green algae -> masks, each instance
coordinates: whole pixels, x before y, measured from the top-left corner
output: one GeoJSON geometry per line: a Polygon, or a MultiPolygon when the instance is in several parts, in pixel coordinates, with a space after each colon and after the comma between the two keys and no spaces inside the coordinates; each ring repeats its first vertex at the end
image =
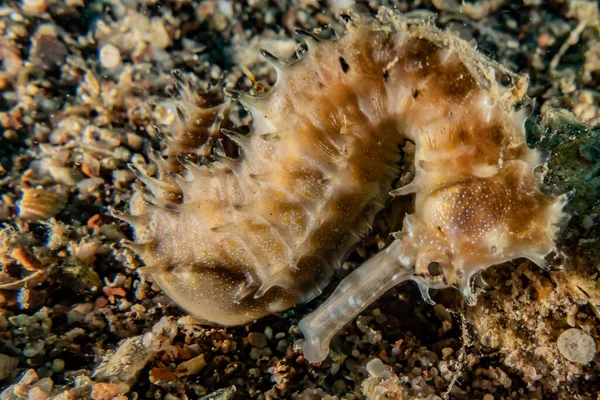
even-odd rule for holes
{"type": "Polygon", "coordinates": [[[544,177],[544,183],[552,195],[569,194],[569,200],[564,210],[571,216],[599,215],[600,211],[600,124],[593,127],[578,122],[570,113],[563,110],[549,110],[542,116],[541,120],[528,122],[527,126],[528,144],[541,150],[549,151],[551,155],[545,165],[547,171],[544,177]]]}

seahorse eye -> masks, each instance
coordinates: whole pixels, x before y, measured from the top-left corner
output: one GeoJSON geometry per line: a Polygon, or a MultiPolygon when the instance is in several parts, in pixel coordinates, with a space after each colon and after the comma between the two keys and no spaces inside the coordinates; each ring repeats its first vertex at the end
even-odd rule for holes
{"type": "Polygon", "coordinates": [[[433,261],[428,264],[427,269],[428,273],[432,276],[437,276],[441,274],[442,272],[441,266],[439,262],[435,261],[433,261]]]}

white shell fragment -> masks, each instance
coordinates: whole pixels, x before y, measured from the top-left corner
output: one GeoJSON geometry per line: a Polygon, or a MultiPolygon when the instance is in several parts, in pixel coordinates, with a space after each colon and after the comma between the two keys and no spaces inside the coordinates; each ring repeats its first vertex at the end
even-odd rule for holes
{"type": "Polygon", "coordinates": [[[118,67],[121,63],[121,55],[119,49],[115,46],[111,44],[106,44],[100,49],[99,53],[99,57],[101,64],[104,68],[110,69],[118,67]]]}
{"type": "Polygon", "coordinates": [[[48,5],[46,0],[22,0],[21,5],[24,12],[31,15],[39,15],[46,11],[48,5]]]}
{"type": "Polygon", "coordinates": [[[383,363],[379,358],[375,358],[366,364],[366,369],[370,376],[377,378],[388,379],[392,377],[391,371],[383,363]]]}
{"type": "Polygon", "coordinates": [[[565,330],[559,337],[557,342],[558,348],[561,353],[567,360],[584,365],[590,363],[594,358],[596,354],[596,344],[592,336],[580,329],[572,328],[571,329],[565,330]]]}
{"type": "Polygon", "coordinates": [[[61,211],[65,206],[67,202],[67,197],[63,194],[43,189],[27,188],[23,190],[22,197],[18,205],[18,216],[23,219],[31,221],[46,220],[53,217],[61,211]]]}

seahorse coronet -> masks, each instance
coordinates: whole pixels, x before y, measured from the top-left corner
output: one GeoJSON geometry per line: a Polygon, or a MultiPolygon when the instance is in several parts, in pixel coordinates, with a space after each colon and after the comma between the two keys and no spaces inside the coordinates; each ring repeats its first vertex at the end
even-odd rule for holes
{"type": "Polygon", "coordinates": [[[415,206],[392,243],[348,276],[319,309],[301,321],[306,359],[314,363],[326,357],[330,336],[385,291],[408,278],[417,282],[425,299],[429,301],[428,288],[458,287],[468,302],[473,304],[472,279],[487,267],[524,256],[545,267],[544,257],[556,250],[554,241],[564,215],[565,196],[551,200],[540,191],[541,177],[533,171],[543,160],[541,152],[528,148],[525,139],[526,107],[517,108],[518,103],[527,103],[527,76],[516,74],[478,52],[474,46],[451,33],[437,29],[431,21],[409,19],[382,6],[375,18],[354,12],[347,18],[346,35],[324,39],[315,33],[296,31],[304,45],[295,58],[280,60],[266,50],[260,51],[278,73],[273,88],[256,96],[224,88],[224,96],[198,94],[182,83],[177,115],[168,140],[166,159],[153,153],[149,157],[157,169],[156,178],[138,168],[132,168],[144,186],[133,195],[129,216],[116,215],[134,226],[136,241],[128,244],[146,263],[146,270],[171,299],[194,316],[222,325],[238,325],[318,297],[352,250],[371,231],[375,217],[394,196],[413,194],[415,206]],[[392,187],[400,177],[401,147],[407,140],[415,144],[413,181],[403,187],[392,187]],[[228,110],[238,100],[253,116],[249,134],[239,134],[228,120],[228,110]]]}

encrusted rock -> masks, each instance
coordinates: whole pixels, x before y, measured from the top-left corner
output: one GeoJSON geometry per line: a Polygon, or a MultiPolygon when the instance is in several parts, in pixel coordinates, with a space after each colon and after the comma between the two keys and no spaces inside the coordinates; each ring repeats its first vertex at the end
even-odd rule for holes
{"type": "Polygon", "coordinates": [[[137,380],[141,372],[159,349],[164,345],[170,344],[177,332],[176,324],[164,316],[153,328],[152,332],[142,335],[126,339],[122,342],[116,352],[107,354],[101,363],[94,371],[92,375],[95,381],[112,383],[120,385],[123,393],[127,393],[137,380]]]}

